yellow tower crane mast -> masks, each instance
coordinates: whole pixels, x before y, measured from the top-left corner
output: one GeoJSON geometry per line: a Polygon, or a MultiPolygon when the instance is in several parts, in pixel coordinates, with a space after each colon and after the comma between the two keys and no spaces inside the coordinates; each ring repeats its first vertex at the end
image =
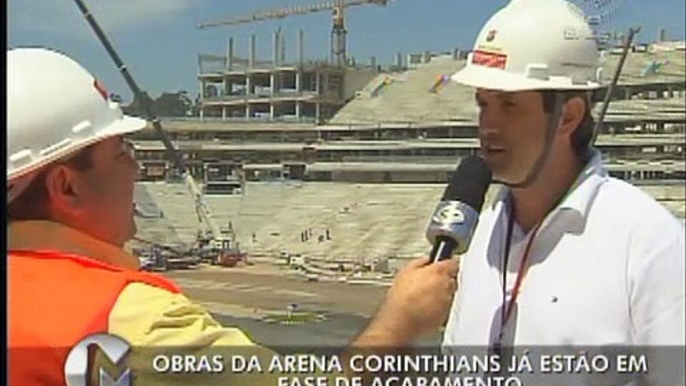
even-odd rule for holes
{"type": "Polygon", "coordinates": [[[202,29],[206,28],[242,24],[265,20],[280,19],[290,16],[321,12],[322,11],[332,11],[331,52],[332,59],[339,66],[345,66],[347,63],[347,56],[346,39],[347,31],[345,25],[345,18],[346,8],[354,6],[373,4],[385,6],[390,0],[334,0],[325,2],[301,6],[292,6],[281,8],[261,11],[248,15],[221,20],[204,22],[199,24],[198,28],[202,29]]]}

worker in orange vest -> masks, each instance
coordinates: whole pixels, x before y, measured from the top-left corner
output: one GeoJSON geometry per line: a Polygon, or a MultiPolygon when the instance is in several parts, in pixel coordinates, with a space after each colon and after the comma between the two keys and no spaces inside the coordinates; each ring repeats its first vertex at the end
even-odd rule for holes
{"type": "MultiPolygon", "coordinates": [[[[10,384],[17,386],[50,385],[85,385],[89,375],[75,375],[70,350],[85,338],[97,333],[112,334],[125,340],[133,347],[187,346],[200,348],[256,346],[240,329],[221,326],[207,311],[187,298],[173,282],[161,276],[139,271],[138,260],[122,248],[136,233],[133,198],[138,166],[123,135],[143,129],[145,120],[123,115],[118,104],[111,101],[105,88],[77,62],[58,52],[37,48],[21,48],[8,51],[8,82],[7,203],[8,223],[10,384]]],[[[435,330],[445,321],[456,285],[457,262],[449,261],[429,265],[426,258],[411,262],[398,274],[383,304],[369,326],[353,343],[352,347],[383,346],[399,347],[409,344],[422,333],[435,330]]],[[[156,374],[146,374],[143,369],[150,365],[128,358],[137,384],[153,384],[156,374]]],[[[227,384],[227,378],[213,377],[201,383],[227,384]]]]}

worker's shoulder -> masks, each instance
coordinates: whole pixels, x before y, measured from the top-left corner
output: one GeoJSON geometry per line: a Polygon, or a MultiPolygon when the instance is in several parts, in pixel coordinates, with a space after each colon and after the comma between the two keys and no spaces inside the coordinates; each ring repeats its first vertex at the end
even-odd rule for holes
{"type": "Polygon", "coordinates": [[[592,205],[604,215],[611,215],[616,222],[620,222],[629,227],[643,229],[650,229],[661,232],[672,230],[682,232],[683,225],[679,221],[670,211],[647,192],[629,183],[616,178],[611,177],[601,185],[592,205]]]}
{"type": "Polygon", "coordinates": [[[171,280],[158,274],[144,271],[123,271],[126,275],[130,284],[136,283],[143,284],[150,287],[162,289],[163,291],[173,293],[178,293],[182,290],[171,280]]]}

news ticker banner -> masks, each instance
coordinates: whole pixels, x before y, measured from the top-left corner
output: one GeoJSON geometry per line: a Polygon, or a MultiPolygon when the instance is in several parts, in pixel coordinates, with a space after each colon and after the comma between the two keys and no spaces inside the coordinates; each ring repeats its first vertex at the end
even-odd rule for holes
{"type": "MultiPolygon", "coordinates": [[[[436,386],[601,385],[654,385],[677,386],[685,384],[686,348],[682,346],[664,347],[504,347],[497,352],[487,347],[410,348],[401,350],[382,348],[368,349],[292,347],[265,348],[229,346],[218,348],[182,347],[146,348],[129,346],[127,342],[113,335],[99,334],[88,338],[69,350],[64,370],[67,386],[83,386],[87,384],[127,386],[152,385],[261,385],[284,386],[436,386]]],[[[10,364],[35,358],[30,352],[43,349],[10,349],[10,364]]],[[[33,363],[34,368],[40,368],[40,363],[33,363]]]]}

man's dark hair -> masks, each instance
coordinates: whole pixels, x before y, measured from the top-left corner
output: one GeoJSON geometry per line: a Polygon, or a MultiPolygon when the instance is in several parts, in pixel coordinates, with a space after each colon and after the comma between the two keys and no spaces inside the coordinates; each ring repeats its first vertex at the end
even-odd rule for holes
{"type": "Polygon", "coordinates": [[[543,107],[546,114],[552,114],[554,110],[556,101],[556,95],[561,93],[563,102],[566,102],[575,97],[579,97],[583,99],[585,104],[585,110],[583,118],[574,132],[571,137],[572,146],[577,157],[582,158],[587,156],[590,147],[595,125],[594,119],[591,113],[592,105],[586,91],[558,91],[547,90],[542,91],[543,101],[543,107]]]}
{"type": "MultiPolygon", "coordinates": [[[[51,220],[50,210],[48,206],[49,196],[46,179],[48,174],[52,167],[50,164],[37,174],[23,192],[10,203],[7,208],[8,222],[27,220],[51,220]]],[[[92,145],[78,152],[76,155],[64,161],[58,161],[57,164],[66,165],[82,172],[88,170],[93,167],[92,150],[92,145]]]]}

